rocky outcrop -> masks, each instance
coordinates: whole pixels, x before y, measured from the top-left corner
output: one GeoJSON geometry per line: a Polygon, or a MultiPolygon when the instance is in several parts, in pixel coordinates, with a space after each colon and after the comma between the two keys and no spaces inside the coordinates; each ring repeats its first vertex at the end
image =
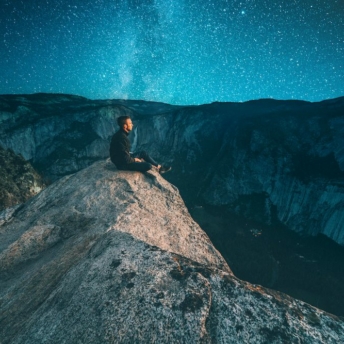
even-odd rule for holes
{"type": "Polygon", "coordinates": [[[176,107],[165,104],[137,101],[123,101],[115,100],[93,101],[74,96],[38,94],[27,96],[0,96],[0,145],[21,154],[45,175],[53,180],[77,171],[100,159],[107,157],[110,137],[117,129],[116,118],[121,115],[130,115],[134,120],[135,129],[131,136],[134,150],[147,149],[157,160],[173,163],[173,172],[167,177],[179,188],[188,205],[194,203],[228,207],[239,214],[267,223],[281,222],[294,231],[310,235],[324,234],[343,246],[344,242],[343,214],[344,194],[343,178],[344,174],[344,98],[315,103],[296,101],[261,100],[242,103],[216,103],[202,106],[176,107]]]}
{"type": "Polygon", "coordinates": [[[15,155],[12,151],[2,149],[0,145],[0,211],[4,209],[15,205],[19,203],[22,203],[42,190],[46,186],[42,178],[33,168],[30,163],[26,161],[20,156],[15,155]]]}
{"type": "Polygon", "coordinates": [[[2,213],[0,227],[0,337],[2,343],[152,343],[215,343],[219,342],[234,343],[340,343],[344,337],[344,322],[336,317],[282,294],[238,280],[231,272],[225,261],[212,245],[207,236],[190,217],[176,188],[155,173],[119,172],[108,162],[101,161],[75,174],[62,178],[31,199],[25,204],[2,213]]]}

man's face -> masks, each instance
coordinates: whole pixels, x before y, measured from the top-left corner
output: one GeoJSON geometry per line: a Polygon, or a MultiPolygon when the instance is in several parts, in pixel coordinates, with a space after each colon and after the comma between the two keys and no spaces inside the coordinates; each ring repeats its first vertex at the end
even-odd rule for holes
{"type": "Polygon", "coordinates": [[[126,131],[128,133],[132,130],[133,126],[132,120],[131,119],[127,119],[123,127],[124,131],[126,131]]]}

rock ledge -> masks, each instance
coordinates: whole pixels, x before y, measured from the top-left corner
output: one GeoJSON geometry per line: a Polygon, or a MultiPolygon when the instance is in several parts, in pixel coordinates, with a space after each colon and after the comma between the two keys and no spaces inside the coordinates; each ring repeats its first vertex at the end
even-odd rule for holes
{"type": "Polygon", "coordinates": [[[281,293],[276,292],[238,280],[233,274],[222,257],[213,246],[206,235],[190,217],[176,188],[154,173],[119,172],[107,161],[101,161],[78,173],[64,178],[51,185],[24,205],[7,212],[0,223],[0,333],[1,343],[221,343],[338,343],[344,340],[344,324],[342,320],[281,293]]]}

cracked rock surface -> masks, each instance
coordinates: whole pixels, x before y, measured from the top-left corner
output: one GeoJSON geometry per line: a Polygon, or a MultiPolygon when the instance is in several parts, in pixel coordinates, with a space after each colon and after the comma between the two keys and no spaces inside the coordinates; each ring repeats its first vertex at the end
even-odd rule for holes
{"type": "Polygon", "coordinates": [[[344,323],[341,319],[285,295],[237,279],[200,227],[193,221],[186,209],[177,189],[155,172],[143,174],[136,172],[117,171],[109,161],[100,161],[73,175],[62,178],[23,205],[0,213],[0,344],[15,343],[339,343],[344,340],[344,323]]]}

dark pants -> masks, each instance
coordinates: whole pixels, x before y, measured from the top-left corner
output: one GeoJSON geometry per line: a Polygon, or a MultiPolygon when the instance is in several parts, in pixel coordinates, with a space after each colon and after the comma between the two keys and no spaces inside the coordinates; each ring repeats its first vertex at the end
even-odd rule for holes
{"type": "Polygon", "coordinates": [[[158,167],[158,163],[153,160],[145,151],[141,151],[141,152],[134,154],[130,155],[134,158],[137,158],[145,160],[142,162],[135,162],[128,164],[122,165],[116,167],[120,170],[125,170],[134,171],[145,172],[151,169],[153,165],[158,167]]]}

